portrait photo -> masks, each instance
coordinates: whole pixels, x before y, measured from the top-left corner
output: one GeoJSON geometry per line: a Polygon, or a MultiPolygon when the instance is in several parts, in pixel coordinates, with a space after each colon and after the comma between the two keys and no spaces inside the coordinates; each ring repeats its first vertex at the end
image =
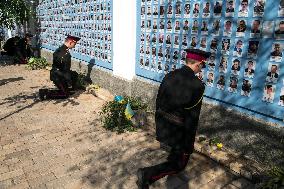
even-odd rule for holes
{"type": "Polygon", "coordinates": [[[199,2],[195,2],[193,6],[193,12],[192,10],[193,16],[193,18],[198,18],[199,17],[200,9],[200,3],[199,2]]]}
{"type": "Polygon", "coordinates": [[[225,20],[224,23],[224,27],[223,36],[231,37],[232,31],[232,21],[230,20],[225,20]]]}
{"type": "Polygon", "coordinates": [[[225,16],[228,17],[233,17],[234,16],[235,8],[235,4],[234,0],[227,0],[226,3],[226,7],[225,16]]]}
{"type": "Polygon", "coordinates": [[[245,34],[247,27],[247,21],[242,19],[243,20],[239,20],[237,26],[236,36],[239,37],[244,37],[245,35],[245,34]]]}
{"type": "Polygon", "coordinates": [[[221,53],[224,55],[229,55],[230,49],[230,39],[225,38],[223,39],[222,40],[222,44],[221,53]]]}
{"type": "Polygon", "coordinates": [[[243,53],[243,41],[240,39],[236,39],[235,46],[234,47],[233,56],[242,57],[243,53]]]}
{"type": "Polygon", "coordinates": [[[248,44],[248,52],[247,54],[248,58],[256,58],[257,56],[258,51],[259,47],[259,41],[249,41],[248,44]]]}
{"type": "Polygon", "coordinates": [[[220,62],[219,65],[219,72],[222,73],[227,73],[228,61],[228,57],[226,56],[221,56],[220,62]]]}
{"type": "Polygon", "coordinates": [[[213,13],[214,17],[220,17],[222,12],[222,1],[214,1],[213,11],[214,15],[213,13]]]}
{"type": "Polygon", "coordinates": [[[228,91],[232,93],[237,93],[238,79],[236,76],[231,76],[230,78],[230,82],[228,87],[228,91]]]}
{"type": "Polygon", "coordinates": [[[192,28],[192,32],[193,34],[197,34],[198,32],[199,27],[198,22],[198,20],[194,20],[193,23],[192,28]]]}
{"type": "Polygon", "coordinates": [[[249,5],[249,1],[247,0],[240,0],[239,10],[238,13],[238,17],[248,17],[249,5]]]}
{"type": "Polygon", "coordinates": [[[217,82],[217,89],[222,90],[224,90],[225,86],[225,76],[224,75],[220,75],[217,82]]]}
{"type": "Polygon", "coordinates": [[[261,21],[258,19],[256,19],[252,21],[250,35],[251,38],[255,38],[260,37],[261,31],[261,21]]]}
{"type": "Polygon", "coordinates": [[[252,78],[254,77],[256,62],[253,60],[248,60],[245,66],[244,77],[252,78]]]}
{"type": "Polygon", "coordinates": [[[241,64],[240,59],[236,58],[235,57],[232,61],[231,74],[234,75],[239,75],[241,67],[241,64]]]}
{"type": "Polygon", "coordinates": [[[278,17],[284,17],[284,0],[280,0],[278,12],[278,17]]]}
{"type": "Polygon", "coordinates": [[[267,84],[266,84],[264,88],[263,96],[262,100],[266,102],[273,103],[274,99],[276,86],[275,85],[267,84]]]}
{"type": "Polygon", "coordinates": [[[265,5],[265,1],[267,0],[255,0],[253,9],[253,17],[262,17],[264,13],[265,5]]]}
{"type": "Polygon", "coordinates": [[[243,81],[241,89],[241,95],[244,96],[249,97],[251,93],[252,87],[252,80],[244,79],[243,80],[243,81]]]}
{"type": "Polygon", "coordinates": [[[271,83],[277,83],[279,76],[279,64],[269,63],[268,67],[268,71],[266,77],[266,82],[271,83]]]}
{"type": "Polygon", "coordinates": [[[213,20],[212,27],[212,35],[215,36],[219,36],[220,32],[220,24],[221,26],[220,21],[219,19],[215,19],[217,20],[213,20]]]}
{"type": "Polygon", "coordinates": [[[278,42],[274,42],[272,45],[272,47],[270,55],[271,55],[270,57],[270,61],[280,62],[282,61],[283,51],[282,53],[283,49],[283,43],[278,42]]]}
{"type": "Polygon", "coordinates": [[[184,8],[184,17],[186,18],[190,18],[190,12],[191,6],[190,5],[190,1],[185,1],[184,8]]]}
{"type": "Polygon", "coordinates": [[[210,71],[207,72],[206,86],[213,87],[214,79],[214,72],[210,71]]]}
{"type": "Polygon", "coordinates": [[[210,15],[210,2],[206,1],[208,2],[203,2],[203,5],[202,18],[208,18],[210,15]]]}
{"type": "Polygon", "coordinates": [[[275,23],[276,27],[275,28],[274,35],[275,33],[275,38],[278,39],[284,39],[284,20],[277,20],[275,23]]]}

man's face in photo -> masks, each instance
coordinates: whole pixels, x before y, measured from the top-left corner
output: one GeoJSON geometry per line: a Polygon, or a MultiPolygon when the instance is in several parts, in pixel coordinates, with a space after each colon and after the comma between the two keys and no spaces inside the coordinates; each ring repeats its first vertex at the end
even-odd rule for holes
{"type": "Polygon", "coordinates": [[[259,21],[255,20],[254,19],[252,27],[254,30],[258,30],[259,28],[259,24],[260,26],[259,21]]]}
{"type": "Polygon", "coordinates": [[[271,69],[271,73],[276,73],[277,69],[277,66],[276,65],[272,65],[271,69]]]}

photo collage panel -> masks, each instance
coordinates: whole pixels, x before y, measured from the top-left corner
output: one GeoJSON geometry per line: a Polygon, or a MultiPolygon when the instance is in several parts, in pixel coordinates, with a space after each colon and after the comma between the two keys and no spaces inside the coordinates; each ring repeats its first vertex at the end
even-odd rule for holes
{"type": "Polygon", "coordinates": [[[38,22],[40,23],[40,39],[42,47],[50,47],[57,48],[62,45],[67,35],[72,35],[82,38],[77,44],[74,49],[71,50],[71,54],[75,54],[75,58],[85,57],[86,58],[99,60],[108,64],[112,62],[112,0],[62,0],[58,1],[50,0],[40,0],[37,9],[38,22]]]}

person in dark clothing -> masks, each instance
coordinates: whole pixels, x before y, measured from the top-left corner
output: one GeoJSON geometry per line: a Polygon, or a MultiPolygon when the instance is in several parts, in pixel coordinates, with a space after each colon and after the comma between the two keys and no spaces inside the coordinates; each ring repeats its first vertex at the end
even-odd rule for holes
{"type": "Polygon", "coordinates": [[[30,45],[31,41],[31,39],[33,36],[34,35],[28,33],[24,35],[26,36],[25,37],[20,39],[17,47],[15,48],[17,49],[16,51],[17,55],[16,55],[18,58],[18,62],[21,64],[26,64],[28,60],[32,55],[32,50],[30,45]]]}
{"type": "Polygon", "coordinates": [[[9,38],[5,43],[3,47],[3,48],[6,52],[5,54],[9,56],[14,56],[16,51],[16,46],[17,48],[20,38],[21,37],[16,36],[15,37],[9,38]]]}
{"type": "Polygon", "coordinates": [[[196,132],[198,124],[200,111],[205,87],[203,83],[195,74],[201,71],[201,69],[205,67],[205,61],[210,55],[210,53],[195,49],[187,49],[186,64],[181,68],[171,72],[165,76],[159,88],[156,103],[156,112],[155,116],[156,128],[156,139],[160,142],[169,146],[171,150],[166,162],[152,166],[138,169],[137,174],[138,179],[137,182],[138,188],[143,189],[147,189],[150,185],[164,176],[176,174],[183,170],[187,164],[190,156],[193,152],[196,132]]]}
{"type": "Polygon", "coordinates": [[[71,93],[72,90],[76,90],[76,86],[78,78],[78,73],[70,70],[71,66],[71,56],[69,50],[70,49],[74,48],[76,44],[80,39],[80,38],[68,35],[65,41],[66,42],[53,53],[53,61],[52,68],[50,72],[50,78],[59,90],[55,90],[41,89],[39,91],[39,95],[41,100],[50,99],[63,99],[68,98],[71,93]],[[71,90],[68,86],[72,86],[71,90]]]}

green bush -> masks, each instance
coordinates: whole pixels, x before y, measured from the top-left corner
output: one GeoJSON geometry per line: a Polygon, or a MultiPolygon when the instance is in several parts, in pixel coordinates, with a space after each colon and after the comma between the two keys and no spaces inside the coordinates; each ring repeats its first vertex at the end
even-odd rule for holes
{"type": "Polygon", "coordinates": [[[119,132],[117,133],[122,133],[126,131],[135,131],[137,127],[135,127],[131,119],[127,119],[125,115],[125,109],[128,102],[129,101],[131,105],[132,110],[136,111],[139,110],[145,110],[146,112],[147,106],[147,105],[137,98],[127,97],[126,96],[122,102],[118,102],[114,100],[109,102],[105,103],[100,113],[102,124],[103,122],[103,127],[109,130],[119,132]]]}
{"type": "Polygon", "coordinates": [[[27,68],[32,70],[45,69],[48,65],[48,63],[46,59],[41,57],[42,58],[37,58],[33,57],[29,59],[27,64],[27,68]]]}

